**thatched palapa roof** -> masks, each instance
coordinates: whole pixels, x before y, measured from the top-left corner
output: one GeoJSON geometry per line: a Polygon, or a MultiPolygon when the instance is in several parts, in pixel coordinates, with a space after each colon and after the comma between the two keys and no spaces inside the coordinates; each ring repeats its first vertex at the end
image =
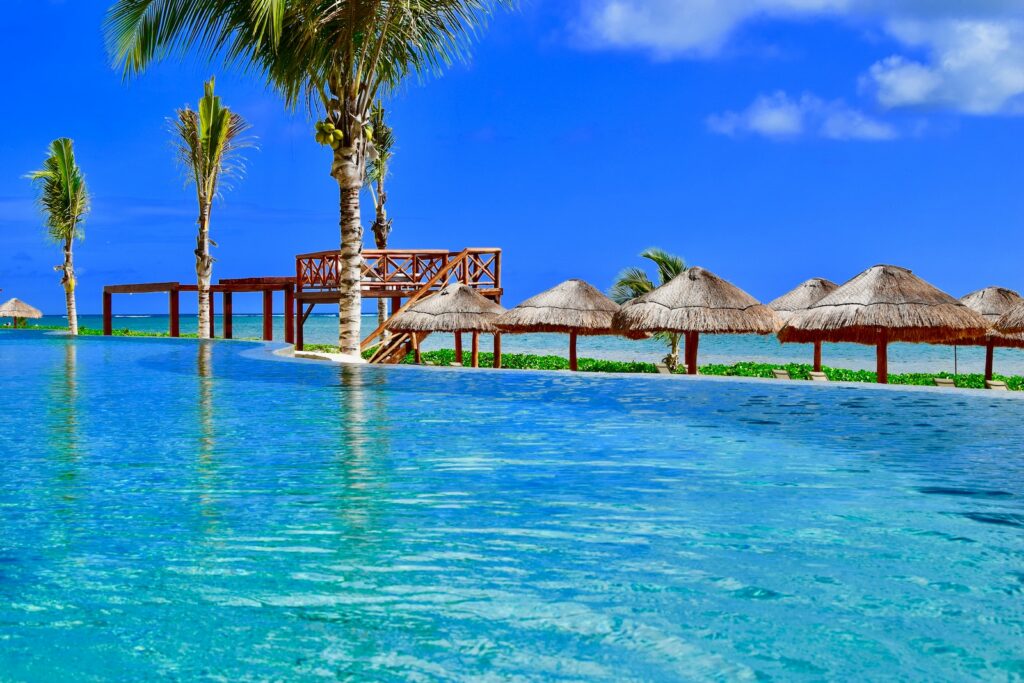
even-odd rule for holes
{"type": "Polygon", "coordinates": [[[771,334],[779,328],[780,322],[773,310],[760,303],[747,293],[703,268],[693,266],[662,286],[625,304],[615,319],[616,329],[629,332],[652,332],[745,333],[771,334]]]}
{"type": "Polygon", "coordinates": [[[617,304],[591,285],[581,280],[571,279],[525,301],[501,315],[494,323],[502,331],[518,333],[543,332],[575,333],[581,335],[600,335],[613,333],[612,318],[619,308],[617,304]]]}
{"type": "Polygon", "coordinates": [[[43,317],[43,313],[39,310],[16,298],[12,298],[0,307],[0,318],[37,319],[43,317]]]}
{"type": "Polygon", "coordinates": [[[1021,302],[1009,310],[1002,316],[998,320],[995,324],[996,329],[1000,332],[1006,334],[1012,334],[1024,333],[1024,302],[1021,302]]]}
{"type": "Polygon", "coordinates": [[[495,332],[494,321],[506,310],[465,284],[453,284],[445,287],[435,294],[416,303],[405,311],[397,315],[388,325],[388,329],[395,332],[495,332]]]}
{"type": "MultiPolygon", "coordinates": [[[[1024,303],[1024,299],[1015,291],[999,287],[987,287],[964,296],[959,300],[965,305],[978,313],[990,323],[994,325],[1005,315],[1009,313],[1016,307],[1024,303]]],[[[984,346],[991,342],[996,346],[1024,348],[1024,334],[1007,334],[991,329],[986,336],[954,342],[962,345],[984,346]]]]}
{"type": "Polygon", "coordinates": [[[921,279],[905,268],[888,265],[877,265],[861,273],[805,310],[794,313],[778,336],[782,342],[811,342],[816,340],[875,344],[881,341],[934,342],[984,336],[990,326],[983,317],[960,302],[921,279]]]}
{"type": "Polygon", "coordinates": [[[787,293],[770,302],[768,306],[774,310],[784,322],[788,320],[794,312],[807,309],[839,287],[835,282],[822,278],[811,278],[787,293]]]}

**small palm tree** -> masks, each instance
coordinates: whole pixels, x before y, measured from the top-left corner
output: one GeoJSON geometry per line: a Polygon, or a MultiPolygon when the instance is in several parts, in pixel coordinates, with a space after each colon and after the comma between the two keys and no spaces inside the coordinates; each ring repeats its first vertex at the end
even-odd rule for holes
{"type": "Polygon", "coordinates": [[[210,238],[210,220],[213,200],[218,194],[220,180],[225,177],[238,176],[244,171],[239,150],[250,145],[242,137],[249,128],[248,123],[239,115],[222,106],[219,97],[214,95],[215,78],[211,78],[205,85],[205,93],[199,104],[197,112],[187,107],[178,111],[172,125],[179,162],[187,170],[189,182],[195,185],[199,207],[197,245],[195,251],[199,307],[198,334],[201,339],[211,337],[210,294],[213,260],[209,249],[217,244],[210,238]]]}
{"type": "MultiPolygon", "coordinates": [[[[372,194],[375,210],[375,218],[372,228],[376,248],[386,250],[392,227],[392,220],[388,218],[386,206],[388,198],[385,186],[394,149],[394,138],[393,129],[386,124],[385,109],[381,103],[377,102],[371,112],[371,128],[370,137],[374,151],[367,166],[366,185],[372,194]]],[[[378,324],[382,326],[387,318],[387,301],[381,296],[377,299],[378,315],[378,324]]]]}
{"type": "Polygon", "coordinates": [[[65,292],[68,323],[71,335],[78,335],[78,325],[75,295],[76,281],[73,258],[73,244],[75,240],[84,238],[82,227],[85,217],[90,209],[90,199],[83,174],[75,159],[72,139],[60,138],[51,143],[48,156],[42,169],[30,173],[27,177],[37,184],[39,192],[39,204],[46,219],[49,237],[62,246],[64,259],[61,265],[55,266],[55,270],[61,273],[61,284],[65,292]]]}
{"type": "MultiPolygon", "coordinates": [[[[684,259],[657,248],[649,248],[639,255],[653,262],[657,267],[659,283],[655,285],[643,268],[631,267],[621,272],[609,293],[609,297],[621,305],[647,293],[668,282],[686,270],[684,259]]],[[[679,362],[679,350],[683,335],[679,333],[659,332],[653,336],[669,344],[669,352],[664,361],[669,370],[674,372],[679,362]]]]}

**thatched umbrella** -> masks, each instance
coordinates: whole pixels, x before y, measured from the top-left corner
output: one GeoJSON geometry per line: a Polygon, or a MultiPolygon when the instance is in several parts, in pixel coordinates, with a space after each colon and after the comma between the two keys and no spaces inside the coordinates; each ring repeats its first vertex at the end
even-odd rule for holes
{"type": "Polygon", "coordinates": [[[12,298],[0,307],[0,318],[13,318],[13,327],[17,328],[22,320],[27,319],[38,319],[43,317],[43,313],[37,309],[16,298],[12,298]]]}
{"type": "Polygon", "coordinates": [[[773,310],[761,304],[747,293],[703,268],[693,266],[662,286],[625,304],[614,319],[615,328],[626,333],[676,332],[686,334],[685,353],[688,374],[696,374],[699,334],[741,334],[745,333],[770,334],[778,330],[782,323],[773,310]]]}
{"type": "MultiPolygon", "coordinates": [[[[495,334],[495,367],[500,367],[500,350],[497,331],[493,322],[506,310],[499,305],[483,296],[472,288],[464,284],[450,284],[435,294],[418,302],[405,311],[395,316],[387,325],[391,332],[410,333],[452,332],[457,335],[466,332],[472,332],[472,367],[479,367],[479,333],[491,333],[495,334]]],[[[418,342],[416,348],[416,361],[421,360],[418,342]]]]}
{"type": "MultiPolygon", "coordinates": [[[[1024,299],[1015,291],[999,287],[987,287],[964,296],[959,300],[965,305],[978,313],[993,325],[1019,305],[1024,304],[1024,299]]],[[[994,372],[994,347],[1013,348],[1024,348],[1024,334],[1002,333],[992,328],[986,335],[976,338],[957,340],[955,344],[969,346],[982,346],[986,347],[985,380],[991,380],[994,372]]]]}
{"type": "Polygon", "coordinates": [[[496,327],[504,332],[515,333],[546,332],[565,333],[569,335],[569,354],[570,370],[578,370],[577,355],[577,336],[582,335],[596,335],[613,334],[612,319],[619,308],[617,304],[591,285],[579,279],[570,279],[521,303],[500,316],[495,322],[496,327]]]}
{"type": "Polygon", "coordinates": [[[861,273],[807,309],[794,313],[778,335],[782,342],[812,342],[818,340],[834,342],[851,342],[876,346],[877,375],[879,384],[888,382],[887,349],[889,342],[941,342],[983,336],[990,327],[984,318],[960,302],[901,267],[879,264],[861,273]]]}
{"type": "MultiPolygon", "coordinates": [[[[823,278],[812,278],[799,285],[794,289],[769,303],[769,307],[775,310],[781,320],[786,323],[795,311],[805,310],[838,288],[838,284],[823,278]]],[[[815,372],[821,372],[821,352],[822,344],[821,340],[815,340],[814,347],[813,368],[815,372]]]]}

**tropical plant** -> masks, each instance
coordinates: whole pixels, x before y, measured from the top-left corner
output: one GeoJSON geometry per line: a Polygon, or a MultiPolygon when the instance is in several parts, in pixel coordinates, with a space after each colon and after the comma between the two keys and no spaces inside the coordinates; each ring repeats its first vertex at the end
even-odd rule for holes
{"type": "Polygon", "coordinates": [[[209,58],[221,57],[247,70],[262,74],[291,107],[304,100],[319,119],[315,138],[331,150],[331,173],[339,187],[341,251],[339,270],[339,347],[343,353],[359,353],[360,291],[363,236],[359,205],[367,161],[374,154],[369,125],[372,106],[382,92],[394,88],[409,75],[436,72],[467,55],[467,45],[489,13],[498,6],[511,6],[514,0],[246,0],[117,0],[107,16],[106,31],[110,52],[128,76],[142,71],[158,58],[194,47],[204,50],[209,58]]]}
{"type": "Polygon", "coordinates": [[[75,240],[84,238],[82,225],[90,208],[90,198],[83,174],[75,159],[72,139],[60,138],[51,143],[48,156],[42,168],[26,176],[36,184],[39,194],[38,202],[45,218],[49,237],[62,246],[63,263],[53,268],[61,274],[61,282],[65,295],[69,330],[72,335],[78,335],[78,324],[75,291],[77,282],[74,268],[73,245],[75,240]]]}
{"type": "Polygon", "coordinates": [[[210,236],[210,221],[213,201],[218,194],[222,178],[237,177],[243,172],[241,149],[251,145],[242,137],[250,126],[242,117],[222,105],[219,97],[214,94],[215,79],[211,78],[204,86],[204,95],[198,104],[198,112],[188,107],[179,110],[172,122],[178,161],[187,172],[189,181],[195,185],[199,212],[197,221],[198,229],[196,247],[194,251],[198,293],[198,334],[201,339],[211,337],[210,292],[214,259],[211,254],[211,246],[217,246],[210,236]]]}
{"type": "MultiPolygon", "coordinates": [[[[684,259],[657,248],[648,248],[639,255],[655,264],[658,274],[658,285],[654,284],[645,270],[639,267],[628,267],[620,273],[609,293],[609,297],[621,305],[645,294],[668,282],[686,270],[684,259]]],[[[672,373],[679,364],[679,350],[683,335],[679,333],[661,332],[654,334],[654,337],[667,343],[670,351],[663,361],[672,373]]]]}
{"type": "MultiPolygon", "coordinates": [[[[375,152],[367,166],[366,185],[369,189],[373,199],[375,211],[375,217],[372,228],[376,249],[387,249],[389,237],[392,230],[392,220],[388,218],[386,205],[388,197],[385,187],[385,182],[389,173],[390,162],[394,152],[394,138],[393,129],[387,124],[384,106],[378,101],[371,110],[371,139],[375,152]]],[[[378,325],[383,326],[387,317],[387,300],[380,296],[377,300],[378,316],[378,325]]]]}

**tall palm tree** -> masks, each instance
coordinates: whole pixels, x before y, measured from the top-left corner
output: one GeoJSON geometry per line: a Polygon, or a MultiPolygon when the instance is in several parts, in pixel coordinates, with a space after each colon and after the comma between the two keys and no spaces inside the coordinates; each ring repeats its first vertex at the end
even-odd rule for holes
{"type": "Polygon", "coordinates": [[[198,104],[198,112],[187,107],[179,110],[172,124],[179,163],[187,170],[189,181],[195,185],[199,207],[197,243],[195,251],[198,294],[198,336],[205,339],[211,337],[210,292],[213,262],[210,248],[217,245],[210,237],[210,221],[213,202],[218,193],[221,179],[239,175],[243,169],[240,149],[251,145],[242,137],[250,126],[240,115],[221,105],[220,98],[214,95],[215,78],[211,78],[204,86],[204,95],[198,104]]]}
{"type": "Polygon", "coordinates": [[[398,85],[409,75],[441,70],[453,61],[467,57],[467,45],[490,12],[498,6],[511,6],[516,0],[274,0],[117,0],[107,15],[106,30],[110,52],[127,75],[138,74],[163,55],[198,48],[211,58],[221,57],[249,71],[260,73],[293,106],[304,100],[320,118],[317,138],[332,149],[330,173],[339,186],[341,261],[339,265],[339,346],[343,353],[358,353],[361,306],[360,289],[363,235],[360,218],[359,197],[372,144],[368,136],[371,107],[381,93],[398,85]]]}
{"type": "Polygon", "coordinates": [[[49,237],[62,246],[64,261],[54,269],[61,273],[61,284],[65,292],[68,323],[71,335],[78,335],[78,323],[75,294],[76,280],[73,258],[73,245],[75,240],[84,238],[82,225],[90,208],[90,198],[83,174],[75,159],[72,139],[60,138],[51,143],[48,156],[44,162],[42,169],[30,173],[27,177],[36,183],[39,193],[39,204],[46,220],[49,237]]]}
{"type": "MultiPolygon", "coordinates": [[[[655,264],[658,274],[658,285],[654,283],[643,269],[638,267],[630,267],[621,272],[609,293],[609,297],[621,305],[647,293],[668,282],[686,270],[684,259],[657,248],[648,248],[639,255],[655,264]]],[[[669,370],[674,372],[679,362],[679,350],[683,335],[679,333],[659,332],[653,337],[665,341],[669,347],[669,352],[664,361],[669,370]]]]}
{"type": "MultiPolygon", "coordinates": [[[[389,173],[390,162],[394,152],[394,138],[393,129],[387,125],[384,106],[378,101],[371,110],[371,139],[375,152],[371,157],[367,167],[366,182],[374,201],[375,219],[372,228],[375,244],[378,249],[387,249],[389,237],[392,230],[392,220],[388,218],[386,205],[388,197],[385,187],[385,182],[389,173]]],[[[378,316],[378,325],[383,326],[387,317],[387,300],[380,296],[377,300],[378,316]]]]}

